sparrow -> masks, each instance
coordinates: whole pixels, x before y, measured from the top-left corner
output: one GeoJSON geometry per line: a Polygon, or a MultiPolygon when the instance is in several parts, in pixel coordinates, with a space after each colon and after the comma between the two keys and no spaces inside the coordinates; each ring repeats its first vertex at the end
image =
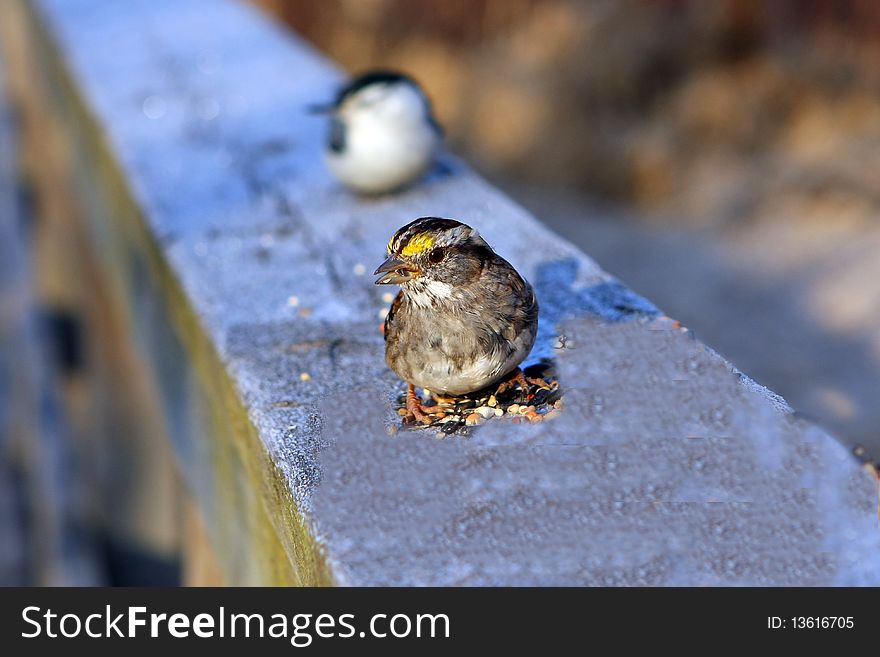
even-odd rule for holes
{"type": "Polygon", "coordinates": [[[385,318],[384,330],[386,362],[393,371],[408,383],[406,399],[407,419],[430,424],[431,406],[423,406],[415,392],[416,387],[444,395],[460,396],[497,384],[500,391],[518,384],[525,394],[529,388],[519,366],[534,346],[538,325],[538,301],[530,284],[503,258],[496,254],[476,230],[461,222],[448,218],[422,217],[398,229],[387,245],[388,257],[376,270],[378,285],[397,285],[401,288],[385,318]]]}
{"type": "Polygon", "coordinates": [[[380,194],[398,190],[414,182],[430,167],[442,142],[442,131],[433,114],[430,101],[417,82],[407,75],[395,71],[375,70],[357,76],[338,92],[333,102],[311,108],[313,112],[326,114],[330,117],[325,156],[328,167],[341,182],[353,191],[363,194],[380,194]]]}

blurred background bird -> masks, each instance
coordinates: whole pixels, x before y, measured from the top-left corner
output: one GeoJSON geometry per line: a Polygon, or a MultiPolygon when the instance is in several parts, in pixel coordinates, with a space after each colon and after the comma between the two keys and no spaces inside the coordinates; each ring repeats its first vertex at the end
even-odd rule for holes
{"type": "Polygon", "coordinates": [[[312,111],[329,115],[329,128],[325,154],[329,168],[344,185],[356,192],[366,194],[380,194],[395,191],[412,183],[424,174],[433,162],[438,148],[442,142],[442,131],[433,115],[430,101],[417,82],[405,74],[388,70],[374,70],[357,76],[340,90],[332,103],[311,107],[312,111]]]}

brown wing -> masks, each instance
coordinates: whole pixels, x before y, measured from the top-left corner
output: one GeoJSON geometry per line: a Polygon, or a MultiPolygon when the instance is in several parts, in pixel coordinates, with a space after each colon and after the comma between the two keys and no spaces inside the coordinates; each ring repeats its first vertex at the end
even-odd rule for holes
{"type": "Polygon", "coordinates": [[[403,296],[403,291],[401,290],[395,298],[385,318],[383,329],[383,337],[387,342],[390,326],[394,319],[394,317],[402,302],[403,296]]]}

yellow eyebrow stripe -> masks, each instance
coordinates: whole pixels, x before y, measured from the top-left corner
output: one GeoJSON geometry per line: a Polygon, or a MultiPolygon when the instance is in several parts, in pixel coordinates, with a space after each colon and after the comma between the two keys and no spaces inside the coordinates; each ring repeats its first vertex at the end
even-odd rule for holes
{"type": "Polygon", "coordinates": [[[401,255],[410,256],[426,251],[432,248],[435,242],[434,237],[428,233],[419,233],[411,238],[401,252],[401,255]]]}

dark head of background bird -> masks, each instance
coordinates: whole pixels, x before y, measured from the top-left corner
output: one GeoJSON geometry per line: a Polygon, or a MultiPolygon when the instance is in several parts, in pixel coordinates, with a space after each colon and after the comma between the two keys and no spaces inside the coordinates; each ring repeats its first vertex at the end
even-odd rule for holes
{"type": "Polygon", "coordinates": [[[426,113],[426,119],[439,135],[443,135],[443,130],[436,120],[430,100],[425,92],[416,80],[410,76],[399,71],[388,69],[377,69],[364,72],[354,77],[337,91],[335,98],[329,103],[311,105],[308,109],[313,114],[335,114],[350,102],[356,102],[359,95],[366,90],[376,87],[391,89],[399,85],[406,85],[416,90],[424,100],[426,113]]]}

